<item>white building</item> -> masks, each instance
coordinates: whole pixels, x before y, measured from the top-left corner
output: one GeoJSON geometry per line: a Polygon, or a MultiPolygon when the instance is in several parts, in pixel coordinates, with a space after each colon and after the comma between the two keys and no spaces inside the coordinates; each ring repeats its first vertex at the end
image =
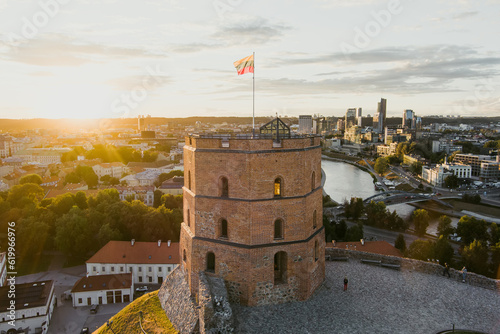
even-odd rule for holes
{"type": "Polygon", "coordinates": [[[73,303],[73,307],[119,303],[127,303],[133,300],[134,286],[131,273],[126,273],[122,274],[102,275],[84,277],[75,283],[71,291],[73,303]]]}
{"type": "Polygon", "coordinates": [[[463,147],[461,145],[457,145],[453,144],[453,141],[447,141],[439,140],[437,141],[433,141],[432,144],[432,152],[434,153],[441,152],[445,152],[448,154],[452,153],[456,151],[462,151],[463,147]]]}
{"type": "Polygon", "coordinates": [[[72,150],[68,148],[32,148],[30,149],[20,150],[13,155],[23,159],[24,163],[37,162],[41,164],[47,165],[61,162],[61,155],[72,150]]]}
{"type": "Polygon", "coordinates": [[[10,287],[9,285],[0,288],[0,317],[0,329],[10,334],[10,329],[14,329],[13,333],[29,333],[46,334],[51,320],[56,301],[56,297],[54,293],[54,285],[52,280],[34,282],[19,284],[15,284],[15,298],[11,299],[7,298],[10,287]],[[15,309],[13,316],[8,308],[11,300],[15,300],[15,309]],[[12,315],[15,319],[11,319],[12,315]]]}
{"type": "Polygon", "coordinates": [[[105,163],[97,164],[92,167],[97,176],[100,178],[105,175],[109,175],[110,177],[121,178],[122,175],[124,171],[124,164],[120,162],[114,162],[110,163],[105,163]]]}
{"type": "Polygon", "coordinates": [[[131,242],[123,241],[110,241],[86,262],[86,266],[88,275],[121,274],[128,273],[132,273],[134,284],[142,283],[161,284],[169,273],[180,263],[179,258],[179,244],[169,242],[136,242],[133,239],[131,242]]]}
{"type": "Polygon", "coordinates": [[[134,200],[140,200],[148,206],[153,206],[154,202],[154,194],[155,186],[141,186],[129,187],[115,186],[116,190],[119,192],[119,196],[120,200],[124,201],[133,196],[134,200]]]}
{"type": "Polygon", "coordinates": [[[146,171],[139,173],[131,175],[129,175],[121,179],[120,178],[120,182],[124,181],[126,182],[128,186],[153,186],[156,181],[158,181],[158,178],[161,173],[160,171],[154,170],[146,170],[146,171]]]}
{"type": "Polygon", "coordinates": [[[427,166],[423,166],[422,169],[422,179],[434,186],[437,186],[442,187],[444,184],[444,179],[448,176],[452,175],[452,173],[446,170],[442,165],[438,165],[437,167],[431,168],[427,166]]]}

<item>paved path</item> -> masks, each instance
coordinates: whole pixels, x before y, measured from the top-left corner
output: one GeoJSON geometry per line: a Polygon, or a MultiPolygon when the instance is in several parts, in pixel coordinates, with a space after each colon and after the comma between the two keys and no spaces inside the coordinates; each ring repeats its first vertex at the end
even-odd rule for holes
{"type": "Polygon", "coordinates": [[[249,308],[245,307],[234,307],[237,322],[236,333],[308,333],[312,334],[333,333],[419,333],[429,334],[452,328],[452,323],[457,328],[481,330],[487,333],[500,333],[500,296],[498,292],[472,286],[442,277],[407,271],[399,271],[362,264],[352,259],[348,262],[326,262],[326,281],[309,301],[270,306],[249,308]],[[349,277],[348,291],[342,291],[344,274],[349,277]]]}

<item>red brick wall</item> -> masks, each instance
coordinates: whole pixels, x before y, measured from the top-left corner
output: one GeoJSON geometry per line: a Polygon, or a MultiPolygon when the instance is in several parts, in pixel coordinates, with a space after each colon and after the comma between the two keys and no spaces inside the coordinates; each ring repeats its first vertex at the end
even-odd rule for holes
{"type": "Polygon", "coordinates": [[[281,148],[274,148],[271,140],[250,140],[235,139],[229,141],[229,147],[222,147],[220,139],[195,138],[187,139],[184,151],[185,177],[184,198],[184,223],[181,232],[181,256],[184,248],[188,255],[185,264],[190,280],[191,291],[195,294],[198,284],[196,272],[206,270],[206,253],[214,252],[216,260],[215,275],[223,277],[231,288],[229,292],[233,299],[239,299],[242,304],[254,305],[307,299],[324,278],[324,230],[306,242],[322,225],[321,151],[319,147],[319,138],[283,139],[281,148]],[[287,252],[287,270],[288,284],[274,286],[274,254],[280,251],[287,252]],[[282,219],[284,227],[283,239],[274,240],[274,223],[276,219],[282,219]],[[229,186],[229,198],[220,198],[220,177],[227,178],[229,186]],[[282,177],[282,198],[274,198],[274,179],[282,177]],[[228,238],[220,238],[220,221],[223,217],[228,223],[228,238]],[[193,236],[254,247],[247,248],[196,239],[193,236]],[[320,244],[318,260],[314,259],[314,241],[320,244]],[[313,213],[316,209],[317,214],[316,228],[313,228],[313,213]],[[315,189],[311,188],[313,171],[315,176],[315,189]],[[189,172],[191,176],[191,187],[189,188],[189,172]],[[297,241],[288,245],[281,244],[297,241]],[[269,246],[260,248],[264,243],[269,246]],[[188,227],[188,209],[190,214],[188,227]]]}

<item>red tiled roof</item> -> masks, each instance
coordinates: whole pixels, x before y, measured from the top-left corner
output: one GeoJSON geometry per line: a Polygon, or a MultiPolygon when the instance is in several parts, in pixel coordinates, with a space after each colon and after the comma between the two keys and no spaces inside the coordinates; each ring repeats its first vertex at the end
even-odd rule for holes
{"type": "Polygon", "coordinates": [[[179,264],[179,243],[172,242],[169,247],[167,242],[161,242],[160,248],[158,246],[158,242],[135,242],[133,246],[130,241],[109,241],[108,243],[89,259],[85,263],[112,263],[135,264],[179,264]]]}
{"type": "Polygon", "coordinates": [[[71,291],[72,292],[98,291],[103,290],[128,289],[132,286],[132,273],[127,273],[125,274],[97,275],[85,277],[76,282],[71,291]]]}
{"type": "Polygon", "coordinates": [[[326,246],[328,248],[333,248],[346,249],[366,252],[379,254],[384,255],[402,257],[402,253],[396,248],[389,243],[385,241],[365,241],[363,246],[359,241],[357,242],[336,242],[334,247],[333,243],[327,243],[326,246]]]}

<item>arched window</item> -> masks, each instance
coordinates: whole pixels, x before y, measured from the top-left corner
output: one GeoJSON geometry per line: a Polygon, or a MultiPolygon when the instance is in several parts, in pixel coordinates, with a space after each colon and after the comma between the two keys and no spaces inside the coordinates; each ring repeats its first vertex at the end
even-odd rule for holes
{"type": "Polygon", "coordinates": [[[187,222],[189,228],[190,226],[190,211],[188,208],[187,213],[187,222]]]}
{"type": "Polygon", "coordinates": [[[281,178],[276,178],[274,182],[274,197],[281,197],[282,195],[282,182],[281,178]]]}
{"type": "Polygon", "coordinates": [[[221,219],[220,222],[220,237],[223,238],[228,238],[228,224],[226,219],[221,219]]]}
{"type": "Polygon", "coordinates": [[[207,255],[207,264],[206,271],[209,272],[215,272],[215,254],[212,252],[208,252],[207,255]]]}
{"type": "Polygon", "coordinates": [[[188,171],[188,189],[192,190],[191,189],[191,173],[192,172],[188,171]]]}
{"type": "Polygon", "coordinates": [[[315,241],[314,252],[314,256],[316,262],[319,258],[319,244],[317,240],[315,241]]]}
{"type": "Polygon", "coordinates": [[[314,191],[315,187],[315,173],[313,170],[311,180],[311,191],[314,191]]]}
{"type": "Polygon", "coordinates": [[[274,223],[274,239],[283,239],[283,223],[281,219],[277,219],[274,223]]]}
{"type": "Polygon", "coordinates": [[[274,284],[282,284],[287,282],[287,256],[286,252],[280,251],[275,254],[274,259],[274,284]]]}
{"type": "Polygon", "coordinates": [[[318,211],[314,210],[313,215],[313,228],[314,230],[317,226],[317,212],[318,211]]]}
{"type": "Polygon", "coordinates": [[[228,197],[228,180],[226,177],[222,177],[220,180],[220,196],[223,197],[228,197]]]}
{"type": "Polygon", "coordinates": [[[184,248],[183,253],[183,261],[186,261],[186,251],[184,248]]]}

